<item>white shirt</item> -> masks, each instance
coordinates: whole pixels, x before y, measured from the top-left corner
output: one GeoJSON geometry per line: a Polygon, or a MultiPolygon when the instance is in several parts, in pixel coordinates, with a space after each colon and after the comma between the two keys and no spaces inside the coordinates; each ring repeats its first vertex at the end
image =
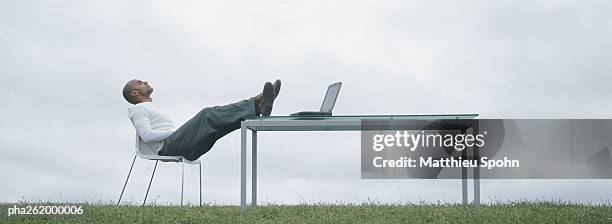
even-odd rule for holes
{"type": "Polygon", "coordinates": [[[128,112],[137,134],[141,138],[140,147],[144,147],[156,153],[160,151],[163,146],[163,140],[170,136],[175,131],[175,127],[169,118],[155,110],[155,105],[151,102],[142,102],[128,109],[128,112]]]}

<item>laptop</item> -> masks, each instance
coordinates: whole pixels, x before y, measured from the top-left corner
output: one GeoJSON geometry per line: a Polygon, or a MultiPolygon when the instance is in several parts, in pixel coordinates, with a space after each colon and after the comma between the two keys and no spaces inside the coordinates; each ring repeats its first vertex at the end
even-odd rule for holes
{"type": "Polygon", "coordinates": [[[342,84],[341,82],[330,84],[325,95],[323,102],[321,106],[320,111],[303,111],[291,114],[290,116],[309,117],[311,117],[332,116],[332,112],[338,95],[342,84]]]}

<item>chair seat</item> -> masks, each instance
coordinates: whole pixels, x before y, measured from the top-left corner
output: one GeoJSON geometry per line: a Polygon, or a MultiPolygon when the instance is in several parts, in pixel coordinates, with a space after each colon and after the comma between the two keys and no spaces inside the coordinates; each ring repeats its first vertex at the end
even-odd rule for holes
{"type": "Polygon", "coordinates": [[[138,152],[139,157],[143,158],[141,159],[152,160],[158,160],[164,162],[183,162],[189,164],[200,164],[200,161],[198,160],[190,161],[181,156],[164,156],[154,155],[150,155],[139,153],[138,152]]]}

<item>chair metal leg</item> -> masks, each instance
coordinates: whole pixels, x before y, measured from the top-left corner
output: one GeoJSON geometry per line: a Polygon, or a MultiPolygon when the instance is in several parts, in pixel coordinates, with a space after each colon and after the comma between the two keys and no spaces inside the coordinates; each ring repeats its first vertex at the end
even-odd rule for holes
{"type": "Polygon", "coordinates": [[[144,198],[143,205],[144,206],[146,202],[147,198],[150,188],[152,182],[156,169],[157,166],[159,161],[157,159],[151,176],[150,182],[149,184],[144,198]]]}
{"type": "Polygon", "coordinates": [[[202,206],[202,167],[201,162],[200,160],[199,167],[199,176],[200,174],[199,179],[199,206],[202,206]]]}
{"type": "MultiPolygon", "coordinates": [[[[134,157],[129,171],[121,193],[117,203],[117,205],[119,205],[123,195],[133,168],[137,155],[134,155],[134,157]]],[[[156,160],[154,167],[146,193],[142,205],[144,206],[148,197],[148,193],[149,193],[159,160],[156,160]]],[[[200,162],[199,167],[199,205],[202,206],[202,166],[200,162]]],[[[184,192],[184,160],[181,165],[182,165],[181,170],[181,206],[183,206],[184,192]]]]}
{"type": "Polygon", "coordinates": [[[129,171],[127,176],[126,180],[122,189],[122,191],[118,200],[117,205],[119,205],[123,195],[130,176],[136,159],[137,155],[135,154],[129,171]]]}
{"type": "Polygon", "coordinates": [[[184,161],[182,162],[181,175],[181,203],[180,201],[181,205],[182,207],[183,205],[183,200],[184,184],[184,161]]]}

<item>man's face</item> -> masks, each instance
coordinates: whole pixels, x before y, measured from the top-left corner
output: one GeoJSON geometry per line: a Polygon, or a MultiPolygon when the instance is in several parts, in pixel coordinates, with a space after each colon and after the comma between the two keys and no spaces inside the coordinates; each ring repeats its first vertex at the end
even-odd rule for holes
{"type": "Polygon", "coordinates": [[[136,91],[141,95],[147,97],[149,97],[153,91],[153,88],[149,85],[147,81],[136,80],[132,80],[132,89],[136,91]]]}

